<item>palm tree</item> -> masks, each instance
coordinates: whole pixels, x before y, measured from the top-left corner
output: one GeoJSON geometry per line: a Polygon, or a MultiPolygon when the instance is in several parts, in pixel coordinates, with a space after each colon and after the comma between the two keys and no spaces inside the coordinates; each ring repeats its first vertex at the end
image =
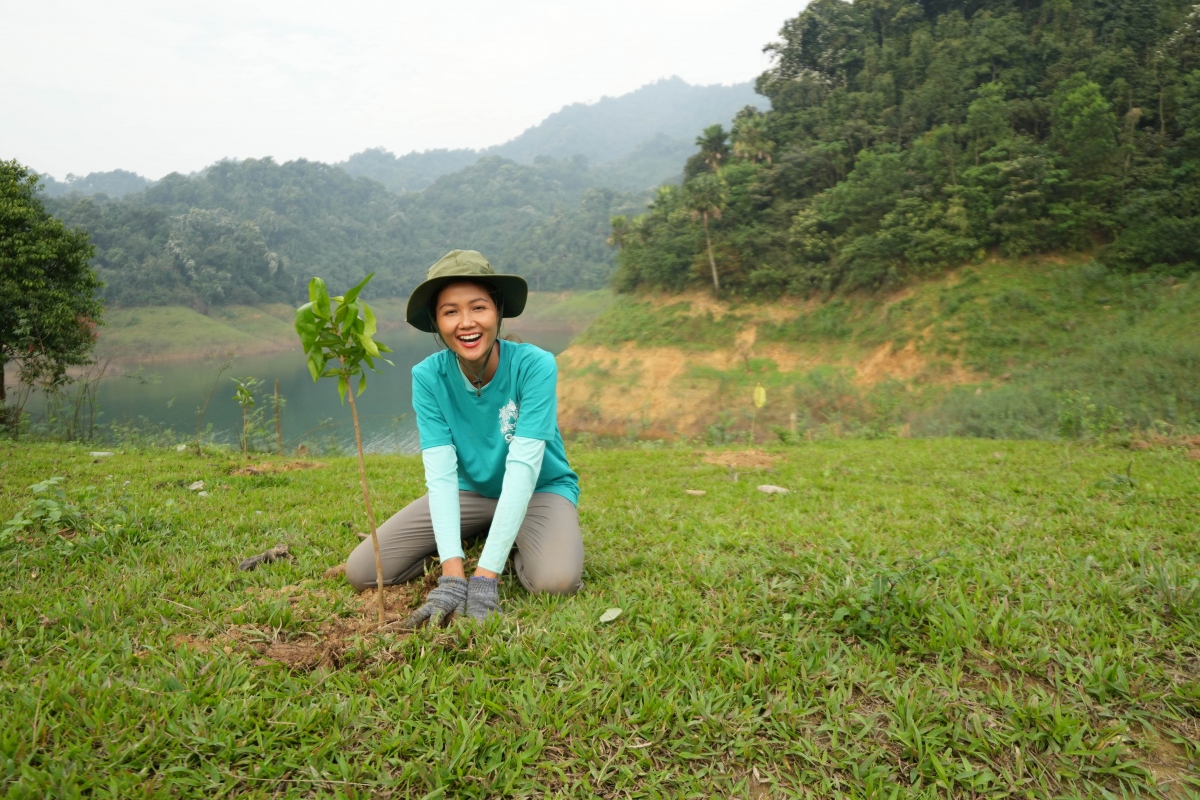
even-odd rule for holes
{"type": "Polygon", "coordinates": [[[776,144],[768,138],[766,128],[766,118],[761,114],[752,114],[740,115],[734,125],[732,134],[733,142],[732,152],[734,156],[754,161],[764,161],[771,164],[771,154],[776,144]]]}
{"type": "Polygon", "coordinates": [[[610,218],[611,233],[606,241],[609,246],[615,247],[620,251],[624,249],[632,232],[632,227],[628,219],[625,215],[617,215],[610,218]]]}
{"type": "Polygon", "coordinates": [[[719,295],[720,287],[718,274],[712,247],[709,225],[709,218],[720,219],[723,207],[727,201],[727,186],[719,174],[705,173],[694,178],[685,185],[685,203],[693,219],[702,219],[714,288],[714,293],[719,295]]]}

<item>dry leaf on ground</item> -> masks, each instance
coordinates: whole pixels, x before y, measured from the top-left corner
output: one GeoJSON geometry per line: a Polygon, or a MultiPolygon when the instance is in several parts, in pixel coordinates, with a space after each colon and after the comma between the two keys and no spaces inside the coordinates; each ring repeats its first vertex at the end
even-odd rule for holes
{"type": "Polygon", "coordinates": [[[280,559],[291,558],[287,545],[279,545],[262,553],[243,560],[239,565],[239,570],[246,571],[250,571],[255,569],[262,564],[266,563],[268,564],[280,559]]]}

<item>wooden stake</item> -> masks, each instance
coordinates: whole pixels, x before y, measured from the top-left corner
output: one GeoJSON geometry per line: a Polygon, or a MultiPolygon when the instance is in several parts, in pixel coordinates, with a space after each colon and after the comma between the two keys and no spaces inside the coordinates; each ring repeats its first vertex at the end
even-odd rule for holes
{"type": "Polygon", "coordinates": [[[274,386],[275,406],[275,418],[277,438],[277,450],[282,456],[283,450],[283,445],[281,421],[280,395],[279,388],[279,379],[276,377],[274,386]]]}
{"type": "Polygon", "coordinates": [[[369,496],[368,486],[365,474],[365,467],[360,428],[356,408],[353,385],[347,379],[347,389],[346,394],[349,399],[355,431],[361,484],[370,528],[375,558],[377,583],[378,619],[380,626],[385,623],[385,611],[383,587],[383,571],[375,520],[369,496]]]}

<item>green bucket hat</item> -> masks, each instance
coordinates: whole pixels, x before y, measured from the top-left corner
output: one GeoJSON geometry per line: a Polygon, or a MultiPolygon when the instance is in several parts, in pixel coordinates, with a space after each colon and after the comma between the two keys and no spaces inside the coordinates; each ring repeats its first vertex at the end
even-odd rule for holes
{"type": "Polygon", "coordinates": [[[522,313],[527,300],[528,288],[526,281],[518,275],[497,274],[489,263],[479,252],[471,250],[453,250],[445,255],[429,268],[426,280],[416,287],[409,297],[406,314],[407,322],[420,330],[427,332],[436,332],[437,328],[430,312],[430,306],[433,299],[443,286],[457,281],[468,280],[495,287],[500,295],[502,303],[502,316],[506,318],[517,317],[522,313]]]}

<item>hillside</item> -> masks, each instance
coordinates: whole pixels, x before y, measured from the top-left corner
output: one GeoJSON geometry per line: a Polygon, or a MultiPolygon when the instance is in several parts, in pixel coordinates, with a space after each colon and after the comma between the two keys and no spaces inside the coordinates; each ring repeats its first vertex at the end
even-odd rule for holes
{"type": "Polygon", "coordinates": [[[524,274],[537,290],[606,288],[613,268],[614,251],[606,244],[610,216],[643,209],[646,198],[590,186],[585,164],[544,158],[532,166],[490,156],[461,171],[439,178],[423,192],[397,196],[377,183],[325,164],[301,161],[278,164],[269,159],[221,162],[194,176],[169,175],[145,191],[117,199],[73,195],[46,199],[47,207],[69,225],[87,228],[96,246],[95,268],[106,285],[102,296],[116,306],[183,305],[204,311],[216,306],[294,301],[301,296],[309,276],[322,275],[336,288],[350,286],[368,272],[377,273],[372,287],[376,295],[405,296],[437,258],[456,247],[482,250],[499,269],[524,274]]]}
{"type": "MultiPolygon", "coordinates": [[[[106,325],[99,329],[96,358],[123,364],[150,361],[198,359],[232,350],[240,356],[297,349],[298,341],[294,327],[295,309],[294,304],[264,303],[251,306],[230,304],[213,307],[205,314],[180,305],[114,308],[106,312],[106,325]]],[[[519,336],[548,331],[577,333],[611,305],[613,295],[608,289],[595,291],[554,293],[531,291],[529,307],[522,316],[504,323],[505,332],[519,336]]],[[[383,340],[394,344],[398,337],[415,335],[415,331],[405,321],[406,298],[370,298],[383,340]]]]}
{"type": "Polygon", "coordinates": [[[508,142],[477,151],[467,149],[414,152],[397,156],[379,147],[361,152],[338,164],[351,174],[370,178],[397,192],[420,191],[437,178],[469,166],[485,156],[498,156],[528,165],[543,157],[568,160],[581,155],[592,168],[590,186],[636,192],[679,177],[683,161],[693,151],[696,132],[708,125],[727,122],[745,105],[765,107],[768,102],[749,82],[730,86],[693,86],[674,76],[617,97],[605,97],[593,104],[577,103],[565,107],[508,142]]]}
{"type": "Polygon", "coordinates": [[[706,292],[625,294],[560,356],[560,417],[563,428],[576,433],[654,438],[699,437],[716,443],[749,439],[764,442],[835,435],[966,436],[1005,438],[1086,437],[1128,428],[1200,432],[1200,273],[1183,280],[1168,276],[1126,275],[1085,257],[1070,259],[991,260],[891,292],[763,303],[713,301],[706,292]],[[767,405],[756,414],[751,397],[759,382],[767,389],[767,405]]]}
{"type": "Polygon", "coordinates": [[[441,150],[398,157],[380,149],[364,151],[338,166],[300,160],[279,164],[268,158],[219,162],[193,175],[171,174],[154,183],[122,170],[60,181],[44,176],[42,193],[51,211],[70,225],[88,229],[97,248],[94,264],[105,285],[103,298],[114,306],[183,305],[206,313],[211,307],[294,301],[311,275],[323,275],[334,287],[352,284],[367,272],[375,272],[375,292],[402,297],[423,277],[425,269],[448,250],[461,247],[483,251],[498,269],[523,274],[538,291],[591,290],[609,286],[616,256],[609,243],[611,217],[638,214],[650,200],[645,188],[680,175],[682,161],[695,149],[694,135],[674,139],[710,121],[729,118],[755,95],[749,85],[694,87],[676,78],[647,86],[629,95],[569,106],[510,142],[485,151],[441,150]]]}
{"type": "Polygon", "coordinates": [[[684,165],[686,185],[662,190],[647,215],[620,222],[619,288],[668,290],[707,285],[735,295],[768,297],[895,287],[994,253],[1010,259],[1033,253],[1092,251],[1112,269],[1182,276],[1200,269],[1200,10],[1188,0],[1022,2],[988,0],[956,5],[935,0],[814,0],[768,47],[776,61],[755,85],[771,102],[770,112],[739,114],[731,129],[705,129],[703,151],[684,165]]]}

